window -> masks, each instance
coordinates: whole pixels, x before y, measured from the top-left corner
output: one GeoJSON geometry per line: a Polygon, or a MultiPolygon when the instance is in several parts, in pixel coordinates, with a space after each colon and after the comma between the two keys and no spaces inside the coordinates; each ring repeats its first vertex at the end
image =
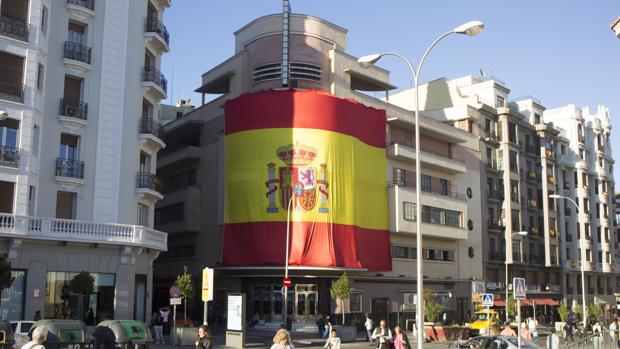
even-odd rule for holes
{"type": "Polygon", "coordinates": [[[516,124],[512,122],[509,122],[508,125],[508,130],[509,142],[516,144],[517,142],[517,137],[516,124]]]}
{"type": "Polygon", "coordinates": [[[37,90],[41,91],[43,90],[44,76],[44,66],[40,63],[38,64],[37,77],[37,90]]]}
{"type": "Polygon", "coordinates": [[[591,251],[590,249],[586,249],[586,261],[591,261],[591,251]]]}
{"type": "Polygon", "coordinates": [[[352,293],[351,292],[349,304],[350,303],[349,311],[352,313],[357,313],[362,312],[362,294],[360,293],[352,293]]]}
{"type": "Polygon", "coordinates": [[[395,181],[397,185],[405,185],[406,181],[406,170],[398,168],[395,168],[395,181]]]}
{"type": "Polygon", "coordinates": [[[77,136],[66,134],[61,134],[61,137],[59,149],[59,158],[69,160],[78,160],[78,149],[79,137],[77,136]]]}
{"type": "Polygon", "coordinates": [[[393,246],[393,258],[407,259],[410,258],[409,253],[409,249],[408,247],[400,246],[393,246]]]}
{"type": "Polygon", "coordinates": [[[155,225],[161,225],[182,220],[183,220],[184,216],[184,204],[183,202],[155,209],[155,225]]]}
{"type": "Polygon", "coordinates": [[[403,202],[403,219],[409,221],[415,221],[416,219],[416,205],[415,203],[407,202],[403,202]]]}
{"type": "Polygon", "coordinates": [[[197,181],[197,171],[196,169],[192,169],[187,172],[187,178],[188,186],[192,186],[196,185],[197,181]]]}
{"type": "Polygon", "coordinates": [[[496,108],[503,107],[505,106],[505,98],[499,95],[497,95],[496,98],[496,108]]]}
{"type": "Polygon", "coordinates": [[[148,205],[138,204],[137,213],[137,224],[141,226],[148,226],[149,224],[149,209],[148,205]]]}
{"type": "Polygon", "coordinates": [[[513,238],[512,243],[513,259],[519,261],[521,260],[521,244],[520,240],[514,239],[513,238]]]}
{"type": "Polygon", "coordinates": [[[36,189],[34,186],[30,185],[29,187],[28,206],[28,213],[31,217],[35,215],[36,189]]]}
{"type": "Polygon", "coordinates": [[[42,33],[46,34],[47,32],[48,14],[48,10],[46,6],[42,6],[41,17],[41,29],[42,33]]]}
{"type": "Polygon", "coordinates": [[[431,191],[432,181],[431,176],[426,175],[422,175],[421,177],[422,183],[422,191],[430,192],[431,191]]]}
{"type": "Polygon", "coordinates": [[[448,210],[443,209],[429,206],[423,206],[422,215],[423,222],[427,223],[436,224],[446,225],[456,227],[461,227],[461,212],[448,210]]]}
{"type": "Polygon", "coordinates": [[[56,218],[65,219],[76,219],[76,193],[61,191],[57,191],[56,208],[56,218]]]}
{"type": "Polygon", "coordinates": [[[38,156],[39,145],[40,137],[40,128],[39,126],[35,124],[33,128],[32,143],[32,147],[31,152],[34,156],[38,156]]]}
{"type": "Polygon", "coordinates": [[[566,149],[565,145],[561,145],[561,154],[564,155],[566,154],[566,149]]]}
{"type": "MultiPolygon", "coordinates": [[[[406,310],[414,310],[416,306],[417,302],[417,298],[416,293],[404,293],[403,296],[404,296],[403,303],[403,308],[406,310]]],[[[617,281],[620,286],[620,276],[617,281]]]]}
{"type": "Polygon", "coordinates": [[[443,195],[447,196],[448,194],[448,181],[445,179],[441,179],[439,180],[440,188],[440,194],[443,195]]]}
{"type": "MultiPolygon", "coordinates": [[[[1,293],[0,311],[4,320],[23,320],[24,299],[26,295],[25,286],[26,272],[22,270],[11,270],[11,276],[14,278],[10,288],[3,289],[1,293]]],[[[22,322],[22,329],[24,325],[22,322]]]]}
{"type": "Polygon", "coordinates": [[[540,124],[541,122],[541,118],[540,114],[536,113],[534,115],[534,123],[536,124],[540,124]]]}

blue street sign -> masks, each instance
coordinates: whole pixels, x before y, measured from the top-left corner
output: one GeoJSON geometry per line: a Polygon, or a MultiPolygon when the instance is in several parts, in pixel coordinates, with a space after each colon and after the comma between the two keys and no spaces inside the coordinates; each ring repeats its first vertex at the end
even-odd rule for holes
{"type": "Polygon", "coordinates": [[[513,295],[514,299],[517,299],[522,300],[526,299],[526,294],[527,288],[526,283],[524,278],[513,278],[513,295]]]}
{"type": "Polygon", "coordinates": [[[493,299],[493,294],[484,293],[482,299],[482,305],[486,307],[492,307],[494,302],[493,299]]]}

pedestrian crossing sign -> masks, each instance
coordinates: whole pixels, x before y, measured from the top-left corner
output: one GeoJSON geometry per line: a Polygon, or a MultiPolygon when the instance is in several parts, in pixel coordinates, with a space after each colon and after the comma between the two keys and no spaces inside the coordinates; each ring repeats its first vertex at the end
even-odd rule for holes
{"type": "Polygon", "coordinates": [[[525,279],[523,278],[513,278],[513,293],[514,299],[522,300],[526,299],[526,286],[525,279]]]}
{"type": "Polygon", "coordinates": [[[492,307],[494,302],[493,301],[493,294],[485,293],[482,298],[482,305],[486,307],[492,307]]]}

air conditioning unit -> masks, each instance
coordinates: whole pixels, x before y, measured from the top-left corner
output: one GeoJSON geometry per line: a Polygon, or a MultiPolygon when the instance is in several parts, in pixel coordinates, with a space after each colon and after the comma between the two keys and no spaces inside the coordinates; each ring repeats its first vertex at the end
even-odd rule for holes
{"type": "Polygon", "coordinates": [[[64,112],[65,116],[75,117],[77,115],[78,111],[76,107],[72,105],[65,105],[64,112]]]}

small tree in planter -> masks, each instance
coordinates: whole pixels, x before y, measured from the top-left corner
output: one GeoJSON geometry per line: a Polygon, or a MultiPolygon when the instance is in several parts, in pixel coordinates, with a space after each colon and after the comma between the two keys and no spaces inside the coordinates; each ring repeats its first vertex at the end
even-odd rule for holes
{"type": "Polygon", "coordinates": [[[176,279],[175,283],[177,287],[181,290],[181,294],[183,298],[184,308],[184,320],[187,320],[186,316],[187,310],[187,300],[193,298],[193,287],[192,274],[188,273],[188,268],[185,264],[183,268],[183,273],[179,274],[176,279]]]}
{"type": "Polygon", "coordinates": [[[348,278],[346,273],[343,273],[338,280],[332,281],[330,291],[331,298],[336,300],[340,300],[342,313],[343,327],[345,324],[345,314],[344,301],[349,299],[352,286],[350,281],[348,278]]]}
{"type": "Polygon", "coordinates": [[[593,303],[590,303],[587,309],[589,317],[599,321],[599,318],[602,314],[602,309],[600,306],[593,303]]]}
{"type": "MultiPolygon", "coordinates": [[[[14,280],[11,270],[11,264],[8,259],[8,255],[6,254],[0,254],[0,293],[5,289],[7,289],[11,287],[14,280]]],[[[0,301],[1,304],[1,298],[0,301]]]]}
{"type": "Polygon", "coordinates": [[[583,309],[581,305],[575,305],[574,308],[574,313],[578,320],[579,321],[581,321],[583,318],[583,309]]]}
{"type": "Polygon", "coordinates": [[[558,309],[558,314],[560,318],[561,322],[565,323],[568,317],[568,313],[569,313],[568,307],[564,304],[561,304],[558,309]]]}
{"type": "Polygon", "coordinates": [[[423,292],[424,310],[425,317],[427,321],[434,323],[436,322],[443,309],[442,305],[436,302],[436,295],[433,291],[429,289],[425,289],[423,292]]]}
{"type": "Polygon", "coordinates": [[[508,314],[509,318],[514,318],[517,312],[516,301],[513,296],[514,295],[509,295],[508,300],[506,306],[506,310],[508,314]]]}
{"type": "Polygon", "coordinates": [[[69,288],[71,292],[80,296],[80,303],[82,307],[80,317],[80,319],[84,319],[84,304],[88,296],[94,292],[94,283],[95,279],[88,271],[82,271],[73,277],[70,283],[69,288]]]}

